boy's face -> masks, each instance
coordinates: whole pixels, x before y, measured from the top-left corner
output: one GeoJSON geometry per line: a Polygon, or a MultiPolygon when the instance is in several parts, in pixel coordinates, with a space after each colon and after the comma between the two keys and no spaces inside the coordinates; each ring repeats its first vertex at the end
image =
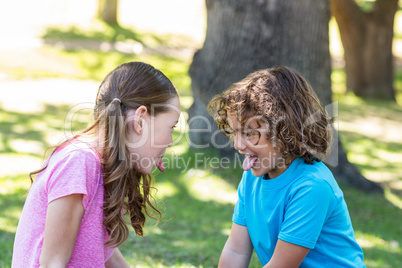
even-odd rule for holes
{"type": "Polygon", "coordinates": [[[273,146],[271,141],[267,139],[268,125],[262,122],[258,123],[257,119],[253,120],[253,119],[248,120],[244,126],[239,122],[234,114],[229,114],[228,119],[229,124],[234,133],[233,140],[235,149],[239,151],[239,153],[246,156],[245,160],[243,164],[243,168],[246,172],[250,168],[254,176],[259,177],[268,174],[270,178],[274,178],[282,174],[287,169],[287,165],[285,165],[285,161],[273,146]]]}

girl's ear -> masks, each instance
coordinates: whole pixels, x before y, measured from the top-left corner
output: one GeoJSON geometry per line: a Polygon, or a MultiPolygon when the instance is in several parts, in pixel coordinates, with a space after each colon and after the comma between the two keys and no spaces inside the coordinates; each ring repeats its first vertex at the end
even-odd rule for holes
{"type": "Polygon", "coordinates": [[[127,118],[128,124],[130,124],[129,128],[133,129],[136,134],[141,135],[143,130],[143,128],[145,125],[144,117],[147,113],[147,109],[144,105],[141,106],[134,110],[129,110],[127,113],[127,118]]]}

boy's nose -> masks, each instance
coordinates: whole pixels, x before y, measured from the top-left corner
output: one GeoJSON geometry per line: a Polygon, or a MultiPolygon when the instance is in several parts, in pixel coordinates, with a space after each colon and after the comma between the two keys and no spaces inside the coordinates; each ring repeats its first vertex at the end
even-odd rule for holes
{"type": "Polygon", "coordinates": [[[246,149],[246,145],[241,135],[236,135],[234,141],[234,148],[239,151],[243,151],[242,150],[246,149]]]}

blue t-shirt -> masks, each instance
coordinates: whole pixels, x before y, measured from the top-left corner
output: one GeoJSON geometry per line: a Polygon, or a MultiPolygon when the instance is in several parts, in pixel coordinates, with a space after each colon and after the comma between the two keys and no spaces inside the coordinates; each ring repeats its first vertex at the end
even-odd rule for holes
{"type": "Polygon", "coordinates": [[[299,267],[365,267],[363,263],[363,253],[355,238],[350,216],[342,192],[329,169],[321,162],[316,162],[312,165],[304,163],[304,159],[296,158],[284,173],[274,179],[266,180],[261,177],[256,177],[249,171],[244,173],[238,188],[239,198],[234,210],[233,222],[247,227],[253,246],[263,267],[269,262],[273,254],[278,239],[311,249],[299,267]]]}

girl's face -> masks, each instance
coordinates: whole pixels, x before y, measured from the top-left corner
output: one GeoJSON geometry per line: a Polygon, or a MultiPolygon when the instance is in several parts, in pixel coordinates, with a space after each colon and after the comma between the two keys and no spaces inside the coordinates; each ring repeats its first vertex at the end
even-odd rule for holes
{"type": "Polygon", "coordinates": [[[132,122],[133,127],[129,127],[128,136],[128,145],[130,153],[130,161],[135,169],[142,174],[147,174],[151,173],[153,167],[158,167],[163,172],[165,169],[162,159],[165,153],[166,148],[172,146],[173,142],[172,135],[174,128],[178,122],[181,110],[180,105],[179,98],[177,97],[165,104],[170,109],[166,112],[160,113],[153,117],[147,112],[141,114],[140,111],[141,107],[134,111],[136,114],[132,122]]]}
{"type": "Polygon", "coordinates": [[[268,174],[270,178],[274,178],[282,174],[287,168],[284,160],[279,152],[272,146],[272,142],[265,137],[267,137],[268,125],[264,123],[257,124],[257,120],[248,120],[246,126],[244,126],[240,123],[235,115],[229,114],[228,122],[234,133],[233,140],[235,149],[241,154],[246,156],[243,165],[243,169],[246,171],[251,169],[253,175],[259,177],[268,174]]]}

